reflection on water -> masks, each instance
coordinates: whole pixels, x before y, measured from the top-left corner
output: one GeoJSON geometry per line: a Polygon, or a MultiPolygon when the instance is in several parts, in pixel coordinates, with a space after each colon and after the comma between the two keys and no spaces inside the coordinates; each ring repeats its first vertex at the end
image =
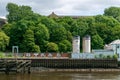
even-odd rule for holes
{"type": "Polygon", "coordinates": [[[71,72],[42,72],[40,73],[25,74],[13,74],[5,75],[4,73],[0,74],[0,80],[120,80],[120,73],[87,73],[73,72],[75,73],[71,72]]]}

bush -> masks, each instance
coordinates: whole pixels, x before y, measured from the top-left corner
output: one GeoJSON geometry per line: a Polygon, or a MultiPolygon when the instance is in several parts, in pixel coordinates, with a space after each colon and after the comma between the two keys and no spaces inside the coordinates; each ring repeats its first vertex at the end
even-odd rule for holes
{"type": "Polygon", "coordinates": [[[50,42],[47,44],[47,51],[50,52],[58,52],[58,45],[56,43],[50,42]]]}
{"type": "Polygon", "coordinates": [[[6,55],[2,52],[0,52],[0,58],[4,58],[5,56],[6,55]]]}
{"type": "Polygon", "coordinates": [[[116,55],[115,53],[113,56],[113,59],[117,59],[118,57],[117,53],[116,55]]]}
{"type": "Polygon", "coordinates": [[[59,51],[62,52],[66,52],[67,50],[67,46],[65,44],[61,43],[59,43],[58,48],[59,46],[59,51]]]}
{"type": "Polygon", "coordinates": [[[34,45],[33,47],[32,45],[32,50],[30,51],[35,52],[40,52],[40,47],[38,45],[34,45]]]}
{"type": "Polygon", "coordinates": [[[99,54],[99,58],[101,59],[105,56],[103,54],[99,54]]]}
{"type": "Polygon", "coordinates": [[[97,55],[94,56],[96,60],[98,57],[97,55]]]}
{"type": "Polygon", "coordinates": [[[13,54],[12,53],[8,53],[7,56],[8,57],[13,57],[13,54]]]}
{"type": "Polygon", "coordinates": [[[107,54],[107,59],[112,59],[112,56],[108,55],[107,54]]]}

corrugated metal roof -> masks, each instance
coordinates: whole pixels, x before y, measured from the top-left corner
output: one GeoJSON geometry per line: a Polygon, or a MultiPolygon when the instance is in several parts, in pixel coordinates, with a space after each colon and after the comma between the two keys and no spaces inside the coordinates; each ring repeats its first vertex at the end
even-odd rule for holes
{"type": "Polygon", "coordinates": [[[116,44],[120,44],[120,39],[116,39],[118,40],[114,40],[114,41],[110,43],[111,45],[116,44]]]}

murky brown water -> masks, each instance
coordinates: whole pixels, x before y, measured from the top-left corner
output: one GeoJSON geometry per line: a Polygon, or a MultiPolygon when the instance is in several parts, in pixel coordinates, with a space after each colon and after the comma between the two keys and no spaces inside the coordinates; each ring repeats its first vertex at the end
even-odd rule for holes
{"type": "Polygon", "coordinates": [[[0,72],[0,80],[120,80],[120,73],[87,73],[73,72],[75,73],[71,72],[40,72],[42,73],[38,73],[26,74],[12,74],[6,75],[3,73],[1,74],[0,72]]]}

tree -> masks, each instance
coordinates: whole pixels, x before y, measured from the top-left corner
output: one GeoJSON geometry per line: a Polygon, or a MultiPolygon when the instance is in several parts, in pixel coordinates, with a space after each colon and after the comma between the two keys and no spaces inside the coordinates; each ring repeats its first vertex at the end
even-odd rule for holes
{"type": "Polygon", "coordinates": [[[67,39],[67,32],[65,28],[60,24],[56,23],[53,19],[45,17],[42,17],[41,20],[42,25],[43,24],[48,28],[50,36],[50,42],[58,42],[62,40],[67,39]],[[59,37],[58,38],[58,36],[59,36],[59,37]]]}
{"type": "Polygon", "coordinates": [[[71,29],[71,25],[70,25],[65,22],[60,22],[59,25],[61,25],[68,31],[72,30],[71,29]]]}
{"type": "Polygon", "coordinates": [[[65,16],[65,17],[60,18],[56,18],[53,20],[63,26],[66,30],[70,31],[73,23],[75,21],[70,17],[65,16]]]}
{"type": "Polygon", "coordinates": [[[94,26],[96,26],[96,29],[99,36],[103,39],[104,43],[108,44],[109,43],[112,41],[112,29],[111,31],[112,28],[108,26],[104,23],[95,23],[94,26]]]}
{"type": "Polygon", "coordinates": [[[49,32],[48,29],[45,25],[41,24],[39,24],[34,28],[35,42],[36,44],[40,46],[41,50],[41,52],[45,52],[46,50],[46,46],[48,42],[50,34],[49,36],[49,32]]]}
{"type": "Polygon", "coordinates": [[[5,33],[6,35],[10,36],[10,31],[12,27],[12,24],[8,24],[10,23],[6,24],[2,27],[2,29],[5,33]]]}
{"type": "Polygon", "coordinates": [[[23,41],[22,46],[24,51],[27,52],[40,52],[40,50],[39,46],[35,45],[34,36],[34,34],[32,30],[29,29],[27,30],[26,31],[23,38],[24,38],[23,41]]]}
{"type": "Polygon", "coordinates": [[[61,52],[66,52],[67,50],[67,46],[65,44],[61,43],[58,44],[59,50],[61,52]]]}
{"type": "Polygon", "coordinates": [[[59,51],[62,52],[70,52],[72,49],[72,44],[67,40],[63,40],[58,44],[59,48],[59,51]]]}
{"type": "Polygon", "coordinates": [[[21,20],[15,23],[12,23],[12,26],[10,30],[10,36],[9,34],[10,38],[10,43],[9,48],[10,48],[15,45],[18,46],[19,46],[20,50],[22,50],[21,47],[21,45],[23,41],[23,36],[28,28],[27,22],[25,20],[21,20]]]}
{"type": "Polygon", "coordinates": [[[120,14],[120,7],[108,7],[110,8],[106,8],[104,11],[104,15],[107,16],[112,16],[117,19],[118,16],[119,18],[120,14]]]}
{"type": "Polygon", "coordinates": [[[76,21],[73,21],[71,25],[71,30],[70,30],[73,36],[80,35],[81,31],[80,33],[81,29],[80,31],[81,27],[79,27],[76,21]]]}
{"type": "Polygon", "coordinates": [[[50,42],[47,44],[47,52],[58,52],[58,45],[56,43],[50,42]]]}
{"type": "Polygon", "coordinates": [[[65,28],[61,26],[57,25],[59,26],[57,26],[54,28],[53,29],[51,34],[50,35],[50,41],[54,42],[58,42],[63,40],[66,39],[67,39],[67,32],[65,28]]]}
{"type": "Polygon", "coordinates": [[[88,31],[87,29],[85,34],[91,35],[92,36],[98,34],[97,31],[95,24],[96,23],[92,23],[90,27],[89,25],[88,31]]]}
{"type": "Polygon", "coordinates": [[[9,13],[7,16],[8,20],[8,22],[16,22],[22,19],[25,19],[27,17],[31,17],[33,15],[33,11],[32,11],[31,7],[27,6],[23,6],[22,4],[22,6],[18,6],[17,4],[12,3],[8,3],[6,7],[6,8],[9,13]]]}
{"type": "Polygon", "coordinates": [[[96,17],[95,15],[95,22],[99,23],[103,23],[110,27],[114,27],[120,25],[120,23],[114,18],[110,16],[97,15],[96,17]]]}
{"type": "Polygon", "coordinates": [[[77,21],[78,28],[79,32],[78,35],[82,37],[83,36],[85,35],[87,30],[89,29],[90,25],[91,24],[92,24],[94,20],[93,19],[95,18],[90,17],[92,18],[86,17],[80,17],[82,18],[78,18],[77,21]]]}
{"type": "Polygon", "coordinates": [[[116,36],[118,35],[114,35],[114,37],[113,36],[113,32],[114,32],[113,28],[117,27],[115,26],[120,26],[120,23],[115,19],[113,17],[107,16],[97,15],[99,16],[95,16],[95,21],[96,23],[92,26],[95,26],[97,31],[97,34],[99,34],[99,36],[103,39],[106,44],[107,44],[114,40],[113,38],[116,36]]]}
{"type": "Polygon", "coordinates": [[[63,40],[60,42],[66,46],[66,52],[70,52],[72,49],[72,43],[71,45],[70,41],[66,40],[63,40]]]}
{"type": "Polygon", "coordinates": [[[50,35],[51,33],[53,28],[56,27],[57,22],[56,24],[55,21],[53,19],[45,17],[46,16],[42,16],[40,19],[40,22],[46,26],[49,30],[50,35]]]}
{"type": "Polygon", "coordinates": [[[95,48],[103,48],[103,44],[105,43],[109,43],[115,39],[116,39],[120,38],[119,34],[120,32],[120,9],[119,7],[111,7],[107,9],[105,9],[104,14],[105,15],[101,15],[86,17],[79,17],[78,19],[74,19],[71,17],[63,17],[51,18],[44,16],[42,16],[32,11],[31,7],[22,5],[18,5],[13,3],[8,3],[6,7],[6,8],[8,12],[7,19],[8,17],[8,24],[5,24],[2,28],[6,35],[10,37],[10,41],[9,45],[7,49],[12,49],[10,48],[14,45],[19,46],[19,49],[25,51],[26,49],[28,53],[29,51],[33,52],[35,51],[39,52],[40,48],[42,52],[45,52],[47,48],[49,52],[50,51],[58,51],[58,48],[57,48],[59,45],[59,51],[62,52],[66,52],[71,51],[71,48],[72,36],[74,36],[78,35],[82,37],[87,34],[92,36],[92,47],[95,48]],[[58,46],[56,47],[54,46],[58,44],[58,46]],[[55,44],[50,44],[51,42],[55,44]],[[51,45],[53,46],[55,47],[51,47],[51,45]],[[30,42],[30,43],[27,42],[31,41],[30,42]]]}
{"type": "Polygon", "coordinates": [[[92,44],[92,49],[99,49],[103,48],[103,39],[97,34],[93,36],[92,37],[92,41],[91,46],[92,44]]]}
{"type": "Polygon", "coordinates": [[[67,31],[67,40],[71,42],[72,42],[72,37],[73,39],[72,33],[69,31],[67,31]]]}
{"type": "Polygon", "coordinates": [[[10,39],[4,32],[0,31],[0,51],[5,51],[7,45],[8,47],[9,44],[9,39],[10,39]]]}
{"type": "Polygon", "coordinates": [[[110,40],[111,38],[111,42],[112,41],[116,39],[120,39],[120,34],[119,36],[120,32],[120,26],[114,26],[116,27],[112,28],[111,33],[110,37],[111,36],[110,40]]]}

